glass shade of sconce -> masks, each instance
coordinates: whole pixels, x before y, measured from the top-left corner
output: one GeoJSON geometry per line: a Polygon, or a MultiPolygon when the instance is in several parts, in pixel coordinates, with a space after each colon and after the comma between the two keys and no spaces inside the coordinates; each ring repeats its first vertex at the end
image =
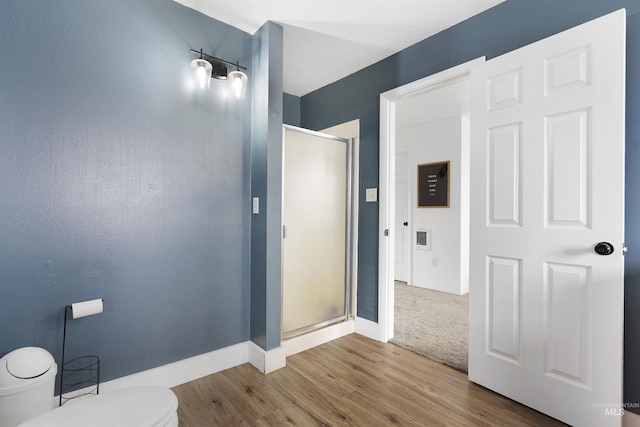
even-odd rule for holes
{"type": "Polygon", "coordinates": [[[213,67],[207,60],[201,59],[196,59],[191,62],[191,66],[193,78],[194,86],[199,89],[204,90],[209,89],[211,80],[211,76],[213,67]]]}
{"type": "Polygon", "coordinates": [[[232,98],[237,99],[244,99],[246,91],[248,78],[246,74],[241,71],[237,70],[229,73],[227,79],[229,82],[231,94],[232,98]]]}

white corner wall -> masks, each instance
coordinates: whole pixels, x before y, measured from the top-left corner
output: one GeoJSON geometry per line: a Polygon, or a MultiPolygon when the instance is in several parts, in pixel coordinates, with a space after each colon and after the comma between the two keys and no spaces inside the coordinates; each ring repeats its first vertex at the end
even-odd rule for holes
{"type": "Polygon", "coordinates": [[[410,182],[411,214],[412,220],[410,224],[412,247],[411,285],[422,287],[458,295],[467,294],[469,287],[469,161],[470,141],[469,118],[465,116],[458,116],[398,130],[396,136],[396,148],[410,147],[412,155],[410,162],[410,182]],[[450,208],[417,208],[417,165],[450,160],[450,208]],[[432,242],[432,251],[419,250],[415,245],[416,231],[422,229],[431,230],[432,242]]]}

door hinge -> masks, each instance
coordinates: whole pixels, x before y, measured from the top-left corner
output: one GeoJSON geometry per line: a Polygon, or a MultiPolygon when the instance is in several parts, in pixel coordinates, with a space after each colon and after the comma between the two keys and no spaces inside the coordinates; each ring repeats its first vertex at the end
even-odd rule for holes
{"type": "Polygon", "coordinates": [[[389,236],[389,229],[385,229],[384,232],[384,236],[389,236]]]}
{"type": "Polygon", "coordinates": [[[287,237],[287,226],[285,225],[283,225],[283,239],[286,239],[287,237]]]}

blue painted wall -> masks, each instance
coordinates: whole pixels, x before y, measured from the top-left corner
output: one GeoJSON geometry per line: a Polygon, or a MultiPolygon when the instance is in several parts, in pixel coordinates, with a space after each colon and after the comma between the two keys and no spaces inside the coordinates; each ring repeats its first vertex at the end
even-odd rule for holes
{"type": "Polygon", "coordinates": [[[268,21],[255,34],[253,45],[254,76],[252,80],[254,89],[252,129],[254,135],[252,145],[251,194],[259,199],[259,214],[250,216],[252,228],[251,235],[251,307],[250,334],[251,340],[265,350],[270,350],[280,345],[281,319],[281,239],[282,173],[282,148],[283,98],[282,86],[283,48],[283,30],[281,26],[268,21]]]}
{"type": "MultiPolygon", "coordinates": [[[[321,129],[358,118],[360,119],[360,190],[378,186],[379,114],[379,94],[383,92],[481,56],[492,58],[623,7],[627,9],[627,110],[626,133],[626,240],[629,247],[625,267],[625,402],[640,402],[640,368],[636,366],[640,357],[640,277],[640,198],[637,194],[640,172],[636,166],[640,160],[640,0],[611,0],[607,1],[585,0],[510,0],[421,42],[333,84],[301,97],[301,126],[313,129],[321,129]]],[[[377,302],[378,206],[360,201],[359,216],[358,315],[377,322],[377,302]]]]}
{"type": "Polygon", "coordinates": [[[192,47],[247,66],[252,73],[252,36],[168,0],[1,0],[0,5],[0,326],[0,355],[18,347],[33,345],[45,347],[60,361],[63,307],[73,302],[104,297],[104,314],[71,321],[68,333],[68,356],[96,353],[101,356],[103,381],[249,340],[250,291],[250,195],[251,93],[241,102],[219,98],[222,82],[212,81],[213,90],[198,93],[186,89],[192,47]]]}
{"type": "Polygon", "coordinates": [[[300,126],[300,97],[286,93],[283,93],[283,123],[294,126],[300,126]]]}

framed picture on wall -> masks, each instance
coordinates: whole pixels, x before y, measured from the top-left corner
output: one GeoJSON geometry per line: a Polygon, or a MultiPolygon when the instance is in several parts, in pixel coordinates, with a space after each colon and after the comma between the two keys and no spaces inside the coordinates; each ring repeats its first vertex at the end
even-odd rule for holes
{"type": "Polygon", "coordinates": [[[418,203],[418,208],[449,208],[449,203],[450,161],[423,164],[419,164],[417,173],[418,203]]]}

